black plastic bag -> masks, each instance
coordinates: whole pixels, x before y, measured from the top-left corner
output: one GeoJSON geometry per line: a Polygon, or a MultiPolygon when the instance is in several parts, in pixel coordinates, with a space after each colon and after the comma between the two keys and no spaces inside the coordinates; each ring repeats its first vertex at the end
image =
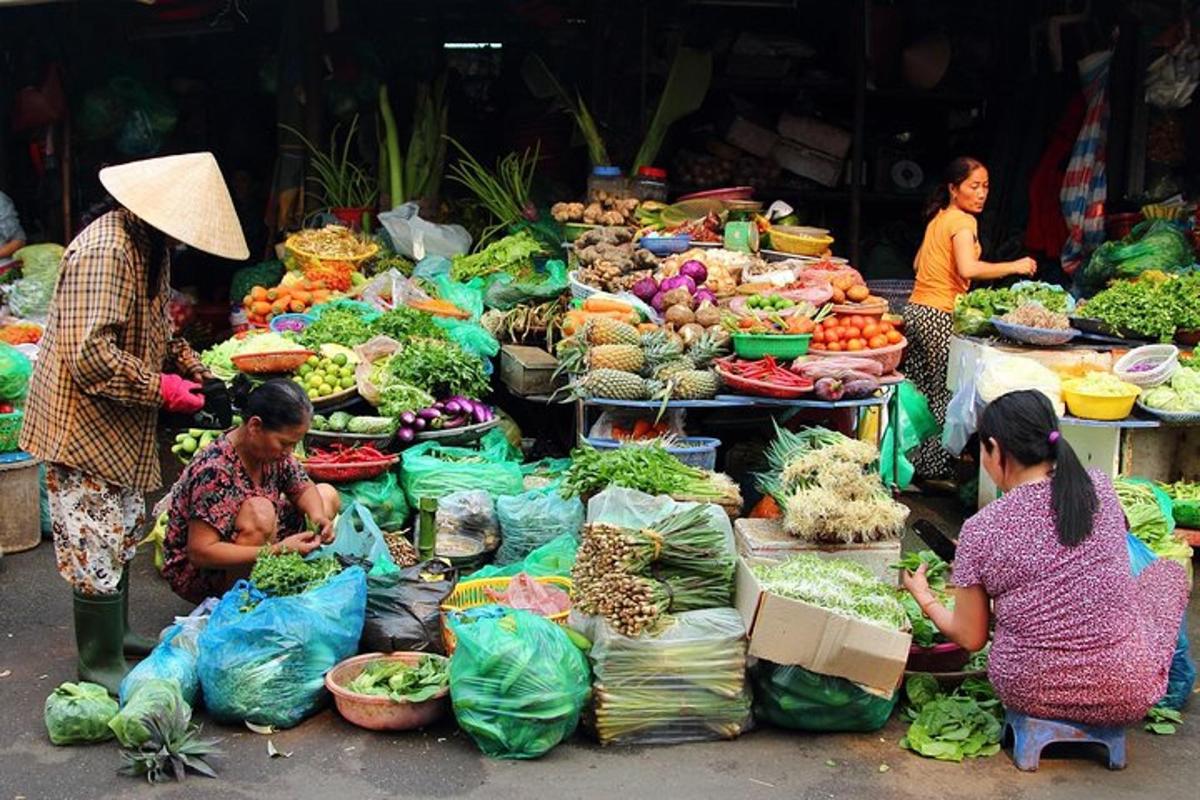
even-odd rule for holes
{"type": "Polygon", "coordinates": [[[440,616],[440,606],[453,590],[458,580],[458,570],[441,560],[430,560],[398,572],[369,576],[366,617],[360,648],[361,652],[391,652],[400,650],[444,653],[440,616]]]}

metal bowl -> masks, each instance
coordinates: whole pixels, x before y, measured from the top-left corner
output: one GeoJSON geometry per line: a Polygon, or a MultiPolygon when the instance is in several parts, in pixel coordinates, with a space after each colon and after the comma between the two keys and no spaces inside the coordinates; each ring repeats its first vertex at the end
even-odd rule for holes
{"type": "Polygon", "coordinates": [[[402,661],[409,664],[417,664],[422,657],[445,658],[436,654],[407,651],[399,651],[390,654],[370,653],[353,657],[341,662],[325,675],[325,687],[332,693],[338,712],[351,723],[372,730],[409,730],[427,726],[444,716],[449,707],[449,687],[429,700],[416,703],[399,702],[387,697],[364,695],[343,688],[361,673],[369,663],[380,661],[402,661]]]}

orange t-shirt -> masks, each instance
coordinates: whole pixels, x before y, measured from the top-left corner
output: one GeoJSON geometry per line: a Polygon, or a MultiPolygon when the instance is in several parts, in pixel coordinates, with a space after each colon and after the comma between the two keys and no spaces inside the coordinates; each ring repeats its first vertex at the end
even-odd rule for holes
{"type": "Polygon", "coordinates": [[[969,231],[973,237],[976,258],[980,258],[981,250],[977,235],[977,221],[974,216],[952,205],[938,212],[928,224],[923,241],[915,260],[916,279],[910,302],[952,312],[958,296],[969,291],[971,283],[960,275],[955,263],[953,237],[964,230],[969,231]]]}

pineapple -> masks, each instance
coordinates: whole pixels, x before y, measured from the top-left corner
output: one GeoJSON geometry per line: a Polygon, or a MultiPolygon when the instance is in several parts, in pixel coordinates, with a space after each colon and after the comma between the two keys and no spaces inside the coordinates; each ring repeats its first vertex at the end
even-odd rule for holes
{"type": "Polygon", "coordinates": [[[557,378],[561,373],[578,374],[585,370],[587,355],[587,346],[579,336],[566,337],[555,346],[555,355],[558,360],[558,364],[554,372],[554,377],[557,378]]]}
{"type": "Polygon", "coordinates": [[[589,372],[571,387],[576,396],[591,397],[619,400],[642,400],[648,397],[646,381],[636,374],[609,369],[596,369],[589,372]]]}
{"type": "Polygon", "coordinates": [[[656,368],[653,372],[652,377],[659,380],[669,380],[681,372],[690,371],[695,369],[693,362],[689,359],[685,357],[680,357],[667,362],[656,368]]]}
{"type": "Polygon", "coordinates": [[[688,357],[692,362],[696,370],[704,370],[710,367],[715,359],[727,353],[727,348],[710,333],[706,333],[695,340],[688,352],[688,357]]]}
{"type": "Polygon", "coordinates": [[[635,327],[627,323],[603,317],[597,317],[588,321],[583,332],[586,343],[590,346],[618,344],[631,345],[640,345],[640,335],[635,327]]]}
{"type": "Polygon", "coordinates": [[[645,357],[641,348],[633,345],[612,344],[594,346],[588,352],[588,361],[589,369],[610,369],[629,373],[639,372],[645,364],[645,357]]]}
{"type": "Polygon", "coordinates": [[[158,708],[143,720],[151,737],[136,748],[122,749],[121,754],[124,764],[119,771],[123,774],[137,776],[144,775],[150,783],[158,783],[173,778],[182,782],[188,769],[206,777],[217,777],[207,758],[220,753],[216,746],[220,740],[198,738],[202,728],[190,723],[190,710],[185,703],[180,703],[170,707],[158,708]]]}
{"type": "Polygon", "coordinates": [[[645,356],[646,368],[652,374],[659,366],[678,359],[682,356],[682,347],[678,342],[671,340],[663,330],[658,330],[650,333],[642,334],[641,343],[645,356]]]}
{"type": "Polygon", "coordinates": [[[720,388],[720,380],[714,372],[706,370],[687,370],[675,374],[671,379],[671,398],[679,400],[693,400],[710,399],[716,396],[720,388]]]}

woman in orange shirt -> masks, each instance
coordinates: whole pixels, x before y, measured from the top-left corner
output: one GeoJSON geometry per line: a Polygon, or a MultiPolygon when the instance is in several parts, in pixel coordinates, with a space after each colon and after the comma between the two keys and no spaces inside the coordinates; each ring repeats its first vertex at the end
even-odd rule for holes
{"type": "MultiPolygon", "coordinates": [[[[982,261],[975,216],[983,211],[989,189],[987,169],[979,160],[963,156],[951,162],[925,209],[927,224],[924,239],[914,261],[916,276],[914,288],[904,313],[908,343],[905,367],[906,374],[927,398],[938,423],[944,424],[950,394],[947,385],[949,345],[953,332],[952,315],[957,297],[969,291],[971,280],[993,280],[1013,275],[1032,276],[1036,270],[1036,261],[1027,257],[1010,262],[994,263],[982,261]]],[[[913,461],[917,474],[925,479],[943,479],[950,476],[950,455],[942,448],[939,440],[933,439],[922,445],[913,461]]]]}

